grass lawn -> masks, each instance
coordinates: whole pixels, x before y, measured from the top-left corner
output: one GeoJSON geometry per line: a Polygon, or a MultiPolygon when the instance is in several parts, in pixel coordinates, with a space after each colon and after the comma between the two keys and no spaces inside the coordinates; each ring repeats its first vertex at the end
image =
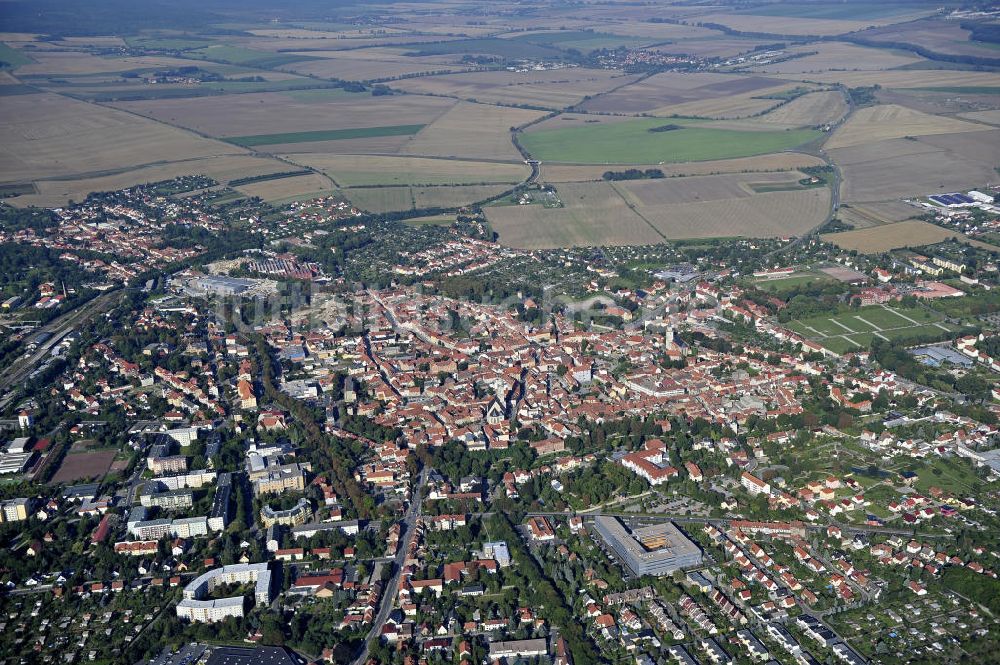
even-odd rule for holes
{"type": "Polygon", "coordinates": [[[623,164],[701,161],[741,157],[777,152],[803,144],[819,136],[820,132],[812,130],[744,131],[712,128],[712,121],[669,118],[652,118],[636,120],[529,132],[521,136],[521,143],[534,158],[544,161],[603,164],[619,163],[623,164]],[[666,131],[649,131],[653,128],[674,125],[678,128],[666,131]]]}
{"type": "Polygon", "coordinates": [[[965,461],[951,458],[938,458],[931,460],[922,468],[917,471],[918,478],[914,485],[917,490],[926,494],[931,487],[937,487],[947,492],[951,492],[957,495],[963,495],[971,492],[973,484],[979,482],[979,478],[965,461]]]}
{"type": "Polygon", "coordinates": [[[420,124],[417,125],[402,125],[369,127],[348,129],[311,131],[229,137],[223,139],[229,142],[246,147],[265,145],[296,143],[301,143],[387,136],[411,135],[416,133],[425,126],[420,124]]]}

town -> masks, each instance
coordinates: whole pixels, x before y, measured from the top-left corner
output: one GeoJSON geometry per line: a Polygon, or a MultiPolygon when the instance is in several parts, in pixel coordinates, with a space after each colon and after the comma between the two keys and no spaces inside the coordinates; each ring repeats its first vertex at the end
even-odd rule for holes
{"type": "MultiPolygon", "coordinates": [[[[276,658],[335,662],[508,661],[543,657],[562,664],[629,657],[638,662],[895,662],[921,652],[932,660],[979,652],[993,638],[998,549],[985,525],[994,524],[1000,467],[996,337],[930,305],[980,297],[998,284],[996,265],[946,243],[934,252],[889,254],[874,262],[812,242],[790,263],[762,262],[744,278],[734,267],[695,259],[650,271],[630,289],[621,288],[621,267],[586,271],[588,307],[516,291],[497,302],[447,296],[449,282],[494,274],[510,261],[571,266],[560,254],[518,252],[460,234],[418,251],[401,251],[387,273],[405,281],[361,288],[312,260],[309,245],[278,243],[273,251],[242,250],[156,278],[130,300],[84,321],[53,351],[42,375],[10,390],[1,471],[4,475],[5,649],[70,662],[149,658],[166,664],[183,644],[187,659],[272,649],[276,658]],[[860,348],[864,322],[881,339],[910,328],[951,340],[912,345],[908,359],[878,360],[878,349],[860,348]],[[815,270],[841,297],[824,312],[775,287],[808,288],[815,270]],[[932,369],[955,378],[949,387],[918,375],[932,369]]],[[[324,220],[352,236],[367,231],[351,214],[324,220]]],[[[117,211],[143,229],[144,213],[117,211]]],[[[38,241],[64,236],[61,223],[38,241]]]]}

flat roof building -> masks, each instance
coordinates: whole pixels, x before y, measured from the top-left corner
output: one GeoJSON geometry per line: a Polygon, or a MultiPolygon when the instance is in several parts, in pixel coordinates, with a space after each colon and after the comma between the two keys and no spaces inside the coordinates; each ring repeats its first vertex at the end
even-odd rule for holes
{"type": "Polygon", "coordinates": [[[600,516],[595,519],[595,528],[604,540],[613,550],[634,575],[667,575],[678,569],[698,565],[702,562],[702,553],[698,546],[689,539],[671,522],[667,522],[630,531],[616,517],[600,516]]]}

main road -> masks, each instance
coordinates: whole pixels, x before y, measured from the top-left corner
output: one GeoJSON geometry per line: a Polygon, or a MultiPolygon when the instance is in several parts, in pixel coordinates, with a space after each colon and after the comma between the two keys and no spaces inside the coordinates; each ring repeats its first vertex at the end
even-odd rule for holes
{"type": "Polygon", "coordinates": [[[394,569],[390,579],[383,587],[381,596],[379,600],[379,610],[373,621],[372,626],[366,636],[360,652],[350,665],[362,665],[367,659],[371,641],[380,637],[382,629],[395,603],[404,562],[416,532],[416,523],[421,514],[421,507],[424,489],[430,469],[426,466],[422,471],[415,486],[412,502],[404,517],[402,535],[397,553],[392,562],[394,569]]]}

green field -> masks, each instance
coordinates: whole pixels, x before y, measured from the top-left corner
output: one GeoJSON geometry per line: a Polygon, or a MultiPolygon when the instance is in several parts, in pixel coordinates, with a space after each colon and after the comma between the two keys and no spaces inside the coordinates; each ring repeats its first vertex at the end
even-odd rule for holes
{"type": "Polygon", "coordinates": [[[745,131],[712,128],[711,121],[669,118],[655,119],[651,118],[638,120],[536,131],[523,134],[520,141],[533,158],[546,161],[599,164],[647,164],[714,160],[774,153],[800,145],[818,137],[821,133],[813,130],[745,131]],[[649,131],[668,124],[680,126],[670,131],[649,131]]]}
{"type": "Polygon", "coordinates": [[[188,57],[267,69],[293,63],[317,59],[311,56],[276,53],[225,45],[214,45],[203,48],[192,50],[185,53],[188,57]]]}
{"type": "Polygon", "coordinates": [[[213,42],[207,39],[187,38],[171,38],[167,37],[163,38],[155,37],[129,37],[124,40],[130,47],[154,50],[158,50],[181,51],[193,49],[204,48],[211,46],[213,42]]]}
{"type": "Polygon", "coordinates": [[[823,315],[790,322],[784,325],[791,330],[837,353],[841,353],[868,347],[875,338],[900,342],[956,330],[952,325],[941,323],[944,317],[937,313],[922,307],[884,307],[879,304],[830,315],[823,315]]]}
{"type": "Polygon", "coordinates": [[[15,49],[4,43],[0,42],[0,69],[7,68],[14,68],[31,63],[34,61],[19,50],[15,49]]]}
{"type": "Polygon", "coordinates": [[[468,39],[415,45],[408,55],[447,55],[474,54],[491,55],[506,58],[560,58],[566,56],[563,52],[555,48],[512,39],[486,38],[468,39]]]}
{"type": "Polygon", "coordinates": [[[311,131],[231,137],[224,137],[226,141],[246,147],[281,144],[302,143],[388,136],[411,135],[421,130],[425,125],[396,125],[348,129],[311,131]]]}

